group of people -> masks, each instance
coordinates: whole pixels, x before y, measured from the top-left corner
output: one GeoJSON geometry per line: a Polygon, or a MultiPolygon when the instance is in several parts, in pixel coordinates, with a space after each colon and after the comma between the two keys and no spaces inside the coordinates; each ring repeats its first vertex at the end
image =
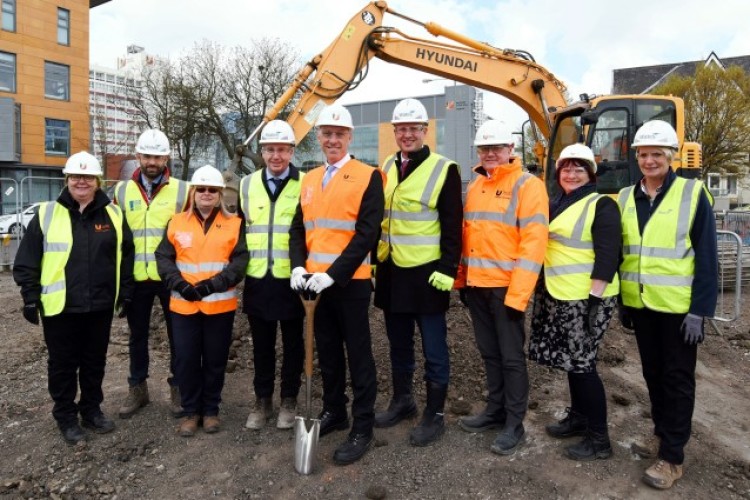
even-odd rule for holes
{"type": "Polygon", "coordinates": [[[571,144],[558,155],[555,174],[560,193],[550,199],[541,180],[526,172],[514,154],[514,135],[502,122],[491,120],[479,127],[474,142],[480,162],[463,200],[459,165],[426,146],[430,119],[420,101],[406,98],[394,108],[392,120],[397,151],[375,169],[349,154],[354,128],[350,113],[336,103],[320,111],[315,132],[326,163],[304,174],[291,163],[297,141],[289,124],[274,119],[264,127],[259,141],[266,166],[240,181],[239,214],[228,213],[222,205],[223,176],[210,165],[197,169],[189,186],[168,175],[169,143],[161,132],[149,129],[137,142],[138,171],[115,188],[114,204],[100,189],[102,171],[95,157],[83,152],[71,156],[63,171],[67,184],[57,201],[44,204],[21,243],[13,272],[24,299],[24,318],[38,324],[40,313],[49,354],[49,388],[54,404],[53,414],[66,441],[74,443],[86,438],[81,426],[108,433],[115,424],[101,412],[104,365],[113,313],[126,317],[131,331],[129,393],[118,415],[127,419],[148,403],[148,329],[154,297],[161,299],[171,350],[171,403],[180,436],[220,430],[219,407],[237,301],[235,287],[244,278],[243,308],[252,332],[255,400],[245,427],[262,429],[274,414],[277,327],[283,347],[277,428],[293,428],[304,357],[303,332],[304,310],[298,295],[305,290],[320,295],[313,323],[323,389],[320,436],[348,428],[347,438],[334,450],[333,461],[341,466],[358,461],[371,448],[374,428],[389,428],[420,413],[414,395],[415,329],[421,334],[426,402],[408,440],[416,447],[437,442],[445,430],[444,408],[451,375],[446,316],[453,288],[468,307],[486,375],[487,402],[482,412],[458,419],[460,428],[469,433],[499,430],[490,451],[511,456],[524,442],[529,391],[524,316],[533,296],[528,358],[567,372],[571,403],[563,419],[545,427],[553,438],[583,437],[564,451],[574,461],[611,457],[605,390],[597,370],[597,350],[615,312],[625,328],[634,328],[651,402],[654,435],[636,449],[657,459],[642,476],[647,485],[664,489],[680,478],[694,405],[697,344],[703,340],[705,319],[713,316],[717,293],[715,226],[710,201],[701,182],[677,177],[670,167],[679,146],[674,129],[666,121],[648,121],[636,132],[633,146],[643,179],[613,198],[596,193],[596,161],[588,146],[571,144]],[[392,397],[386,408],[376,413],[377,378],[368,320],[374,276],[374,304],[383,311],[390,350],[392,397]],[[348,411],[347,374],[353,399],[348,411]]]}

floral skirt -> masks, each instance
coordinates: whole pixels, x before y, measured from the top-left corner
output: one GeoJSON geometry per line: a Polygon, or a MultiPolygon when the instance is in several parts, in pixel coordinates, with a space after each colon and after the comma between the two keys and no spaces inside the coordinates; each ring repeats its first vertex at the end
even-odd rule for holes
{"type": "Polygon", "coordinates": [[[550,295],[544,287],[540,286],[535,290],[529,349],[529,358],[541,364],[570,372],[583,373],[595,371],[598,348],[617,305],[617,296],[603,298],[592,332],[588,324],[588,299],[569,301],[557,300],[550,295]]]}

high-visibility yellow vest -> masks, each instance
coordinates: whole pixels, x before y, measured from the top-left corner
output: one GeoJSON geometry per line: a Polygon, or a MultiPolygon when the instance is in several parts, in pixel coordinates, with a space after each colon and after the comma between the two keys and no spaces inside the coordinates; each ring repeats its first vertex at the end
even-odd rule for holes
{"type": "Polygon", "coordinates": [[[133,239],[135,251],[134,277],[135,281],[160,280],[157,269],[154,253],[163,236],[165,227],[173,215],[182,211],[187,201],[188,184],[170,176],[169,181],[164,185],[160,189],[149,203],[144,199],[140,188],[135,180],[122,181],[118,183],[115,189],[115,200],[123,211],[133,234],[133,239]]]}
{"type": "MultiPolygon", "coordinates": [[[[593,270],[595,257],[591,230],[594,221],[597,202],[603,195],[592,193],[573,204],[556,217],[549,225],[549,238],[544,263],[544,272],[546,289],[553,298],[560,300],[583,300],[589,297],[591,286],[591,274],[593,270]]],[[[612,282],[608,284],[602,296],[607,298],[619,294],[619,277],[615,275],[612,282]]]]}
{"type": "Polygon", "coordinates": [[[437,202],[452,161],[432,152],[406,179],[399,183],[398,178],[398,170],[395,166],[395,155],[388,157],[381,168],[387,179],[385,187],[385,212],[381,227],[381,238],[378,245],[378,260],[383,261],[390,255],[394,263],[401,267],[415,267],[439,259],[441,255],[440,248],[441,230],[437,202]]]}
{"type": "Polygon", "coordinates": [[[627,187],[619,192],[618,201],[622,214],[623,240],[623,261],[620,268],[622,297],[624,305],[640,309],[645,307],[655,311],[671,313],[685,313],[689,311],[695,264],[694,252],[690,238],[690,229],[694,220],[703,183],[692,179],[677,177],[644,227],[643,235],[640,234],[633,190],[640,189],[639,185],[627,187]]]}
{"type": "MultiPolygon", "coordinates": [[[[65,270],[73,244],[72,226],[69,212],[66,207],[54,200],[41,205],[38,213],[40,225],[43,235],[43,246],[42,269],[40,282],[42,287],[41,300],[44,316],[53,316],[61,313],[65,307],[66,293],[65,270]]],[[[123,215],[121,209],[115,205],[111,203],[105,207],[108,214],[113,223],[116,233],[117,242],[116,263],[115,304],[116,306],[120,287],[120,267],[122,258],[123,224],[123,215]]]]}
{"type": "Polygon", "coordinates": [[[299,173],[299,180],[290,178],[276,201],[271,201],[265,188],[261,170],[251,174],[240,181],[240,204],[245,217],[245,229],[247,246],[250,256],[246,272],[247,275],[256,278],[263,278],[269,269],[275,278],[289,278],[291,274],[289,251],[289,229],[299,203],[301,183],[304,173],[299,173]]]}

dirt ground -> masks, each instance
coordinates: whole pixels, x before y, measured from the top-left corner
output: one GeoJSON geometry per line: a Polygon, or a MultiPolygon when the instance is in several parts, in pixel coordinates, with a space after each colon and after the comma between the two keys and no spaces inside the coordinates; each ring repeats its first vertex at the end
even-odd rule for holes
{"type": "MultiPolygon", "coordinates": [[[[564,374],[529,363],[531,386],[526,445],[511,457],[500,457],[488,451],[496,433],[472,435],[459,430],[457,417],[483,408],[484,380],[482,364],[474,343],[468,312],[455,299],[448,315],[452,374],[446,413],[447,427],[444,437],[428,449],[409,446],[408,433],[416,420],[388,429],[376,429],[376,446],[360,461],[347,467],[334,466],[331,456],[347,433],[339,431],[321,439],[317,470],[310,476],[297,475],[293,466],[293,431],[280,431],[270,424],[260,432],[244,429],[252,394],[251,348],[246,317],[237,315],[234,352],[223,395],[221,433],[185,439],[175,435],[176,421],[168,415],[167,346],[159,315],[155,314],[150,385],[152,403],[130,420],[116,419],[117,429],[109,435],[90,435],[87,443],[73,447],[65,445],[51,417],[51,403],[46,386],[46,352],[40,328],[26,323],[21,316],[22,301],[8,271],[0,273],[0,337],[3,343],[0,371],[0,496],[10,498],[227,498],[672,498],[750,498],[750,336],[747,319],[719,327],[722,336],[711,335],[699,350],[697,396],[692,438],[686,450],[685,476],[666,495],[641,484],[640,475],[649,464],[628,451],[633,440],[650,432],[649,409],[634,338],[613,321],[600,354],[600,366],[608,396],[610,433],[616,454],[609,460],[581,464],[562,457],[563,443],[544,434],[544,425],[562,416],[568,397],[564,374]]],[[[127,327],[124,320],[115,320],[109,349],[103,410],[113,417],[127,390],[127,327]]],[[[379,372],[378,408],[384,408],[390,396],[387,344],[381,314],[373,308],[371,318],[375,355],[379,372]]],[[[320,410],[320,381],[315,380],[314,412],[320,410]]],[[[424,402],[423,384],[417,384],[417,399],[424,402]]]]}

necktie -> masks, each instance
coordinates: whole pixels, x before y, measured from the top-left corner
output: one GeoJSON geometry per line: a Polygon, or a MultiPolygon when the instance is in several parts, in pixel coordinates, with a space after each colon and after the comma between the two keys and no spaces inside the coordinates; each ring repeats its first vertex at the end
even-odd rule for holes
{"type": "Polygon", "coordinates": [[[401,163],[401,177],[404,178],[406,173],[407,168],[409,161],[409,159],[407,158],[402,158],[401,163]]]}
{"type": "Polygon", "coordinates": [[[331,165],[328,165],[322,182],[322,187],[325,188],[328,183],[333,176],[337,168],[331,165]]]}
{"type": "Polygon", "coordinates": [[[269,180],[272,182],[273,189],[272,190],[272,194],[276,194],[278,192],[281,185],[283,181],[282,179],[274,178],[273,177],[269,180]]]}

